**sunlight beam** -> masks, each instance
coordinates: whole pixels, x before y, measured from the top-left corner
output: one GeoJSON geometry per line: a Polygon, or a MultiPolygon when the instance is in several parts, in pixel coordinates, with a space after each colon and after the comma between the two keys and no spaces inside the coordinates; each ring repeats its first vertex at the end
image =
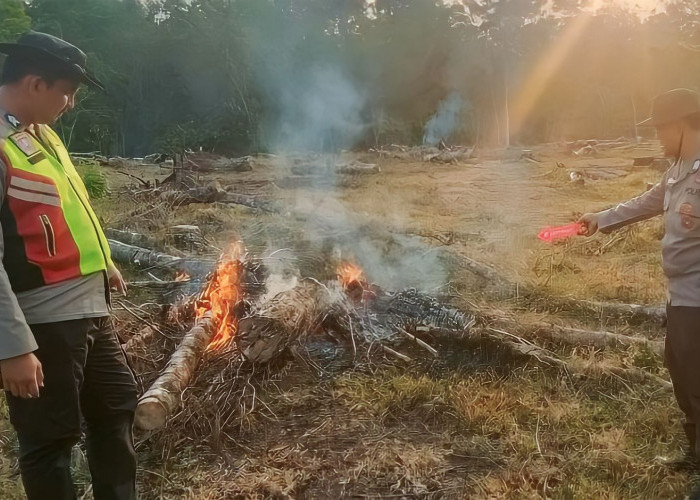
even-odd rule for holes
{"type": "MultiPolygon", "coordinates": [[[[558,71],[576,43],[586,30],[593,18],[590,14],[578,15],[566,29],[556,42],[542,55],[529,73],[520,89],[516,95],[510,111],[510,129],[511,135],[516,135],[520,130],[547,89],[549,84],[558,71]]],[[[594,0],[593,5],[599,4],[603,0],[594,0]]]]}

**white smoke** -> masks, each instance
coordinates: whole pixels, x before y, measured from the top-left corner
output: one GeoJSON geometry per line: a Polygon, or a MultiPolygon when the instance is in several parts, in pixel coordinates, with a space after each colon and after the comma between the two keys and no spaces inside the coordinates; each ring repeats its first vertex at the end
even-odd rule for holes
{"type": "Polygon", "coordinates": [[[460,117],[463,107],[463,101],[460,93],[452,92],[445,100],[441,102],[436,113],[427,123],[425,127],[423,141],[424,145],[435,146],[439,144],[441,140],[447,140],[454,132],[458,126],[460,117]]]}
{"type": "MultiPolygon", "coordinates": [[[[284,23],[272,32],[269,28],[252,31],[259,36],[253,46],[259,87],[276,105],[268,112],[263,128],[266,147],[280,154],[299,152],[302,158],[309,152],[331,153],[324,168],[319,168],[324,182],[313,181],[315,189],[304,192],[296,201],[294,216],[305,219],[305,237],[312,249],[299,249],[298,264],[303,266],[307,250],[318,256],[329,249],[338,249],[337,254],[327,256],[331,260],[353,260],[364,269],[368,279],[389,290],[411,287],[427,290],[443,286],[447,278],[444,264],[436,251],[416,237],[393,234],[385,227],[369,228],[367,218],[348,207],[337,190],[339,175],[334,167],[342,149],[352,149],[367,131],[367,124],[363,119],[372,93],[343,60],[320,51],[298,51],[299,45],[309,34],[295,31],[284,23]]],[[[296,284],[297,276],[276,269],[267,283],[269,296],[296,284]]],[[[270,249],[289,243],[281,241],[281,235],[270,235],[270,249]]],[[[457,112],[461,109],[461,100],[457,94],[457,112]]],[[[454,107],[454,97],[447,105],[454,107]]]]}
{"type": "Polygon", "coordinates": [[[342,149],[352,147],[361,136],[364,129],[361,116],[366,100],[353,83],[340,68],[331,65],[315,66],[305,72],[295,84],[281,85],[279,113],[277,127],[272,138],[272,148],[279,151],[319,151],[337,153],[342,149]]]}
{"type": "Polygon", "coordinates": [[[279,249],[271,252],[264,258],[269,274],[265,282],[265,293],[258,299],[259,303],[264,303],[270,300],[277,295],[290,290],[297,286],[299,282],[299,271],[296,265],[296,259],[288,249],[279,249]]]}

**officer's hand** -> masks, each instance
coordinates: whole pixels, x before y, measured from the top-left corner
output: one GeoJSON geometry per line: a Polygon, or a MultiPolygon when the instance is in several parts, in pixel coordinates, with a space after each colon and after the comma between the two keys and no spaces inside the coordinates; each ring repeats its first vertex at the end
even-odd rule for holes
{"type": "Polygon", "coordinates": [[[108,270],[108,280],[110,288],[115,290],[125,296],[127,292],[127,286],[120,272],[113,263],[111,264],[108,270]]]}
{"type": "Polygon", "coordinates": [[[583,226],[579,232],[580,235],[587,236],[591,236],[595,234],[598,230],[598,214],[594,213],[590,213],[582,216],[577,222],[583,226]]]}
{"type": "Polygon", "coordinates": [[[5,391],[9,391],[14,397],[29,398],[39,397],[39,388],[44,386],[44,378],[41,364],[37,358],[32,352],[22,355],[7,359],[0,360],[0,370],[2,377],[3,387],[5,391]]]}

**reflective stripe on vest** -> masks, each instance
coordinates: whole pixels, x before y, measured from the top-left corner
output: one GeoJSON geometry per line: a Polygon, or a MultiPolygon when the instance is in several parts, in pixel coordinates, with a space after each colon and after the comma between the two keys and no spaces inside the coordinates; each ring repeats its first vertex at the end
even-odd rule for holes
{"type": "Polygon", "coordinates": [[[90,205],[87,191],[60,139],[48,126],[41,126],[41,142],[27,131],[14,134],[0,144],[0,149],[7,164],[6,195],[0,214],[5,247],[3,262],[14,291],[23,291],[106,270],[111,260],[108,242],[90,205]]]}

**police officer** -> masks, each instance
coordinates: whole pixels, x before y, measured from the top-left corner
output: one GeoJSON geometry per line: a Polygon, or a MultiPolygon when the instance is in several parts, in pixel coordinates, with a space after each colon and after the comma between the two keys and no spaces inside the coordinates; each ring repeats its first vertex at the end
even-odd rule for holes
{"type": "Polygon", "coordinates": [[[629,224],[663,214],[665,222],[665,233],[662,243],[663,268],[668,280],[667,331],[665,347],[665,364],[670,372],[676,399],[686,418],[684,427],[690,444],[689,458],[700,458],[700,325],[700,95],[688,89],[676,89],[657,96],[653,102],[651,117],[639,124],[656,127],[658,137],[666,155],[676,161],[664,175],[661,181],[644,194],[603,212],[584,215],[579,221],[584,225],[583,234],[590,236],[598,230],[608,233],[629,224]]]}
{"type": "Polygon", "coordinates": [[[71,499],[76,498],[70,472],[71,451],[85,428],[87,453],[95,499],[134,499],[136,462],[133,445],[132,426],[137,394],[135,382],[111,325],[108,308],[110,287],[125,293],[124,281],[111,260],[109,246],[89,201],[88,194],[63,144],[49,125],[74,106],[76,93],[81,83],[103,90],[102,84],[86,70],[86,55],[62,39],[31,31],[12,44],[0,44],[0,52],[7,54],[0,78],[0,292],[0,372],[9,407],[10,419],[18,434],[20,471],[28,499],[71,499]]]}

